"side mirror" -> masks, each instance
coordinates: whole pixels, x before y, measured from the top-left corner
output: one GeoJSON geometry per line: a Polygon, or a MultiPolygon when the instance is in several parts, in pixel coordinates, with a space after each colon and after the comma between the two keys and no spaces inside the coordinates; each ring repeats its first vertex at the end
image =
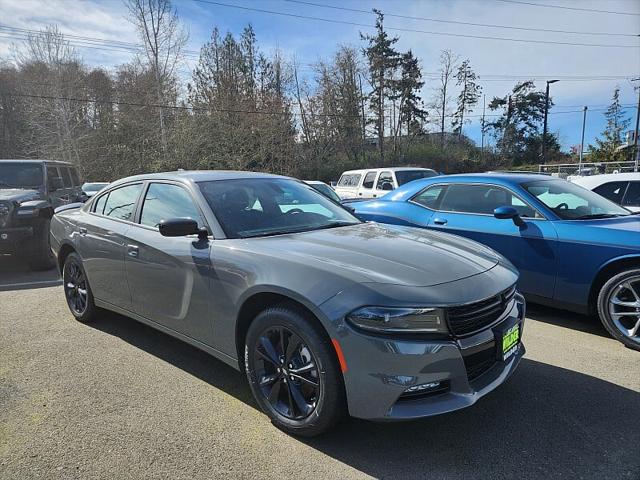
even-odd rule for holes
{"type": "Polygon", "coordinates": [[[198,227],[197,221],[189,218],[175,218],[161,221],[159,225],[159,231],[162,236],[169,237],[178,237],[196,234],[200,236],[206,235],[206,231],[198,227]]]}
{"type": "Polygon", "coordinates": [[[64,188],[63,179],[60,177],[53,177],[50,182],[50,186],[51,192],[64,188]]]}
{"type": "Polygon", "coordinates": [[[384,191],[390,191],[394,190],[393,185],[391,182],[383,182],[381,189],[384,191]]]}
{"type": "Polygon", "coordinates": [[[516,226],[520,227],[524,227],[526,224],[519,215],[516,209],[512,207],[508,206],[504,206],[498,207],[494,210],[494,217],[498,219],[511,219],[516,226]]]}

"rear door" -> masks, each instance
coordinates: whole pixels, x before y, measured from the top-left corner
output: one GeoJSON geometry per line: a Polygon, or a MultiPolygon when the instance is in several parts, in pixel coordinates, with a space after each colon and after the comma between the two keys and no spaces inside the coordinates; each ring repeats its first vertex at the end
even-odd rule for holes
{"type": "Polygon", "coordinates": [[[191,218],[198,221],[200,227],[206,227],[202,213],[187,187],[177,182],[149,182],[146,187],[136,225],[128,231],[125,261],[128,282],[131,287],[133,307],[135,313],[171,329],[209,344],[213,341],[209,309],[210,242],[193,235],[181,237],[163,237],[157,229],[161,221],[173,218],[191,218]]]}
{"type": "Polygon", "coordinates": [[[127,241],[126,235],[132,224],[140,194],[142,190],[142,183],[134,183],[113,189],[97,197],[84,221],[79,222],[78,250],[83,260],[83,264],[95,298],[127,310],[132,310],[131,297],[126,277],[124,260],[127,241]]]}
{"type": "Polygon", "coordinates": [[[557,233],[552,223],[546,220],[542,215],[505,187],[488,184],[449,184],[444,192],[437,191],[438,204],[435,212],[429,221],[429,228],[440,230],[464,236],[484,244],[501,253],[517,267],[521,274],[519,286],[524,293],[553,298],[557,264],[556,252],[557,246],[557,233]],[[502,206],[510,206],[516,209],[526,224],[526,228],[517,227],[512,220],[498,219],[493,216],[494,209],[502,206]]]}

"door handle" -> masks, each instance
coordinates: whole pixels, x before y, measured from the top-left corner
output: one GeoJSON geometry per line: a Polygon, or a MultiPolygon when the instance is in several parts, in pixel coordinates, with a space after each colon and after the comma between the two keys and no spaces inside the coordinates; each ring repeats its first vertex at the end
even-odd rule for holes
{"type": "Polygon", "coordinates": [[[361,196],[363,195],[362,192],[359,192],[358,195],[361,196]]]}
{"type": "Polygon", "coordinates": [[[377,198],[377,194],[373,194],[373,198],[377,198]]]}
{"type": "Polygon", "coordinates": [[[139,247],[135,245],[127,245],[127,255],[129,255],[131,257],[137,258],[139,255],[139,247]]]}
{"type": "Polygon", "coordinates": [[[447,224],[447,220],[445,219],[439,218],[435,218],[433,221],[434,224],[439,225],[445,225],[447,224]]]}
{"type": "Polygon", "coordinates": [[[78,231],[81,236],[85,236],[87,233],[87,229],[84,227],[79,227],[78,231]]]}

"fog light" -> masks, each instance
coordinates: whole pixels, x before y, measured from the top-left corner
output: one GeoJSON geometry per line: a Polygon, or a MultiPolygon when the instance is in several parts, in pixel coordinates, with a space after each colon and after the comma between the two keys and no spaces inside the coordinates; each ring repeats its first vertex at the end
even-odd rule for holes
{"type": "Polygon", "coordinates": [[[441,383],[441,382],[438,381],[417,385],[412,386],[405,390],[405,393],[415,393],[422,392],[440,387],[441,383]]]}

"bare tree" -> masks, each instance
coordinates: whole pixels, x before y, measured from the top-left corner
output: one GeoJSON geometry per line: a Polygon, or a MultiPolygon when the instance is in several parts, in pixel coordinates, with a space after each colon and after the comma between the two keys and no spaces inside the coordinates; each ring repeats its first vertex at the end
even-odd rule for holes
{"type": "MultiPolygon", "coordinates": [[[[158,104],[163,105],[167,100],[167,88],[175,74],[176,67],[181,58],[181,53],[188,40],[188,35],[180,24],[177,12],[173,8],[170,0],[126,0],[126,4],[131,14],[130,19],[137,29],[144,46],[144,50],[148,66],[152,71],[155,81],[155,87],[158,104]]],[[[166,155],[167,137],[167,131],[164,108],[158,108],[160,134],[162,149],[166,155]]]]}
{"type": "Polygon", "coordinates": [[[451,50],[442,50],[440,57],[440,83],[437,89],[434,103],[438,112],[440,120],[440,139],[441,147],[444,147],[444,137],[448,108],[451,101],[450,88],[453,80],[455,69],[457,68],[458,56],[454,54],[451,50]]]}

